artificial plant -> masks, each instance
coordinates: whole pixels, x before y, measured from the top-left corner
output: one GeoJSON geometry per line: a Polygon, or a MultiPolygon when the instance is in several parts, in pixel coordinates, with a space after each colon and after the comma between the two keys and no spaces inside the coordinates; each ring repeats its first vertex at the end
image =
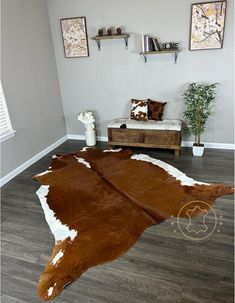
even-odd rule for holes
{"type": "Polygon", "coordinates": [[[186,106],[186,109],[183,114],[187,126],[187,130],[189,134],[193,134],[195,137],[195,146],[202,146],[201,141],[201,134],[204,132],[208,119],[213,113],[214,100],[216,95],[216,87],[219,83],[209,84],[205,84],[191,83],[186,90],[182,95],[186,106]]]}

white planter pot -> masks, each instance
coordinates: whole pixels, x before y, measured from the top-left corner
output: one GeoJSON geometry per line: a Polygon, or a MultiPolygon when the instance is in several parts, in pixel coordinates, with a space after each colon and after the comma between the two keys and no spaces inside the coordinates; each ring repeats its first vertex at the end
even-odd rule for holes
{"type": "Polygon", "coordinates": [[[92,146],[96,145],[96,134],[94,129],[90,130],[92,129],[89,129],[85,131],[86,145],[88,146],[92,146]]]}
{"type": "Polygon", "coordinates": [[[193,146],[193,155],[196,156],[202,156],[204,152],[204,146],[193,146]]]}

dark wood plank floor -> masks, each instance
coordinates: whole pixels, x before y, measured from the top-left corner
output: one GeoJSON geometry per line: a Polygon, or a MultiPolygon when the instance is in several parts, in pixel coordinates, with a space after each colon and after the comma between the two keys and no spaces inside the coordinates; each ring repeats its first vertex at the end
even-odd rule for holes
{"type": "MultiPolygon", "coordinates": [[[[123,256],[113,262],[92,268],[79,279],[66,288],[53,302],[60,303],[86,303],[90,302],[99,303],[113,303],[117,302],[134,303],[179,303],[233,303],[233,196],[225,196],[218,199],[214,208],[218,216],[223,216],[221,220],[220,232],[215,231],[209,238],[201,241],[194,241],[186,239],[173,225],[175,219],[168,220],[159,225],[151,227],[145,231],[137,243],[123,256]]],[[[54,153],[66,153],[79,150],[85,144],[81,141],[69,140],[16,177],[2,188],[2,203],[1,207],[2,251],[1,261],[2,283],[2,303],[34,303],[41,302],[36,293],[38,279],[51,253],[54,243],[53,237],[46,222],[38,199],[35,193],[40,185],[31,179],[33,175],[46,170],[54,153]]],[[[224,182],[228,184],[233,184],[233,151],[206,150],[204,157],[200,158],[191,156],[191,149],[184,148],[179,159],[175,159],[170,151],[158,151],[151,149],[134,149],[135,152],[142,152],[167,162],[180,169],[190,176],[201,181],[210,182],[224,182]]],[[[106,147],[106,143],[99,143],[99,147],[106,147]]]]}

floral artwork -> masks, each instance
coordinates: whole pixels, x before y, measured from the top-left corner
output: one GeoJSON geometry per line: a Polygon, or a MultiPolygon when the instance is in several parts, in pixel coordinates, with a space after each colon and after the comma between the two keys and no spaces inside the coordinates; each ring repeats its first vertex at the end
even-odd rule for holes
{"type": "Polygon", "coordinates": [[[81,57],[85,57],[89,56],[89,53],[87,40],[86,21],[85,17],[75,17],[77,18],[73,18],[61,19],[61,25],[64,47],[65,57],[68,58],[81,57]]]}
{"type": "Polygon", "coordinates": [[[224,34],[225,21],[226,7],[226,1],[215,1],[217,2],[212,2],[192,4],[192,19],[191,23],[190,46],[190,50],[211,49],[215,49],[222,48],[223,44],[224,34]]]}

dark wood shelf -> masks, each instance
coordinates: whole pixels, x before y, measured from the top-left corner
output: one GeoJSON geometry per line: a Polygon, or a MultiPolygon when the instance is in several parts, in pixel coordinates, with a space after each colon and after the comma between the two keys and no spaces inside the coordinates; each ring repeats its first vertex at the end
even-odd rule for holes
{"type": "Polygon", "coordinates": [[[103,40],[119,39],[123,39],[125,43],[126,48],[128,48],[128,38],[130,37],[129,34],[124,34],[120,35],[109,35],[97,36],[90,38],[93,40],[97,43],[98,48],[99,52],[101,49],[101,45],[100,41],[103,40]]]}
{"type": "Polygon", "coordinates": [[[165,50],[164,48],[164,50],[154,51],[144,52],[140,52],[140,56],[141,54],[144,58],[146,64],[147,60],[147,56],[150,55],[169,54],[167,53],[173,54],[174,58],[174,63],[176,64],[178,56],[178,53],[181,51],[178,49],[175,50],[171,49],[165,50]]]}

